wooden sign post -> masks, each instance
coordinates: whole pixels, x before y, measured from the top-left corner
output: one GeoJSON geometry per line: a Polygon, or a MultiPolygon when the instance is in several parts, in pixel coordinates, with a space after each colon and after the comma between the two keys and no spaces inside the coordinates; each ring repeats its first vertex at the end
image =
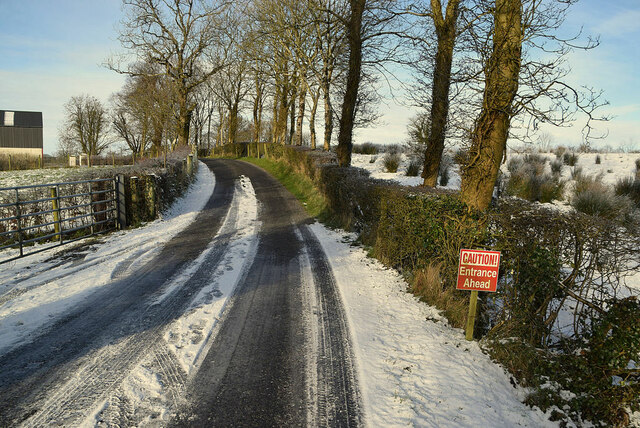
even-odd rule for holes
{"type": "Polygon", "coordinates": [[[479,250],[461,249],[458,271],[457,289],[471,291],[468,319],[466,329],[466,340],[473,340],[473,333],[477,309],[477,301],[478,291],[496,292],[500,259],[500,252],[479,250]]]}

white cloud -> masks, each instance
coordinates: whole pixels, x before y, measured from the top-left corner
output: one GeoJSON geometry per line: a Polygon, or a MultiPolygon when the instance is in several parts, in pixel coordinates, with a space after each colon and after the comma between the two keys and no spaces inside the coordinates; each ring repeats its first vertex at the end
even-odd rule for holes
{"type": "Polygon", "coordinates": [[[622,10],[611,17],[602,21],[599,25],[595,26],[595,30],[605,36],[612,36],[616,37],[623,36],[627,36],[631,33],[640,32],[640,10],[622,10]]]}
{"type": "Polygon", "coordinates": [[[607,113],[616,116],[620,116],[640,112],[640,104],[628,104],[630,105],[611,106],[606,109],[607,113]]]}
{"type": "Polygon", "coordinates": [[[388,106],[381,106],[380,111],[383,115],[380,119],[379,123],[375,127],[358,129],[354,132],[354,143],[358,143],[370,142],[378,144],[397,144],[401,143],[406,139],[407,133],[407,126],[410,118],[416,114],[416,109],[400,105],[393,101],[390,101],[388,106]]]}

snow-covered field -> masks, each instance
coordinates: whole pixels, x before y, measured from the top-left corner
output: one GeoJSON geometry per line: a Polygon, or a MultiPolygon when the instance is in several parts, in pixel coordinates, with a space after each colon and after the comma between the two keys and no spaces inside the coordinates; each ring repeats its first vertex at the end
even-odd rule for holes
{"type": "MultiPolygon", "coordinates": [[[[619,179],[635,176],[636,170],[635,160],[640,158],[640,153],[620,153],[611,152],[607,153],[579,153],[576,167],[582,169],[582,173],[593,176],[601,175],[603,184],[613,187],[619,179]],[[595,164],[596,156],[600,156],[600,164],[595,164]]],[[[406,177],[406,170],[410,160],[407,155],[401,153],[401,162],[397,172],[393,173],[386,172],[383,162],[384,153],[375,155],[353,154],[352,165],[369,171],[372,178],[395,181],[402,185],[411,186],[420,186],[424,180],[420,177],[406,177]]],[[[572,170],[575,168],[564,164],[560,178],[567,182],[564,201],[557,201],[552,205],[561,209],[570,209],[568,200],[573,186],[572,170]]],[[[461,181],[458,164],[453,164],[450,170],[450,179],[448,185],[442,188],[459,190],[461,181]]],[[[640,293],[640,271],[626,279],[626,285],[640,293]]],[[[540,155],[548,159],[545,168],[550,173],[550,162],[556,159],[555,153],[544,153],[540,155]]],[[[508,175],[507,165],[505,162],[501,168],[508,175]]],[[[513,153],[509,156],[518,157],[524,155],[513,153]]]]}
{"type": "MultiPolygon", "coordinates": [[[[45,169],[35,169],[20,171],[0,171],[0,187],[10,187],[21,186],[44,183],[53,183],[83,180],[87,178],[87,172],[90,170],[86,168],[49,168],[45,169]]],[[[110,166],[99,166],[91,168],[92,173],[104,171],[107,172],[114,168],[110,166]]]]}
{"type": "MultiPolygon", "coordinates": [[[[620,179],[635,175],[635,161],[640,158],[640,153],[579,153],[576,166],[582,169],[583,174],[594,175],[602,174],[602,183],[613,186],[620,179]],[[600,164],[595,164],[596,156],[600,156],[600,164]]],[[[393,173],[386,172],[383,161],[384,153],[375,155],[353,154],[352,159],[352,165],[369,171],[373,178],[397,181],[399,184],[410,186],[419,186],[424,180],[420,177],[406,177],[406,171],[410,160],[407,155],[401,154],[401,162],[397,172],[393,173]]],[[[444,188],[451,189],[460,189],[460,177],[458,164],[451,166],[449,183],[444,188]]],[[[563,165],[561,178],[571,183],[572,179],[571,173],[574,167],[563,165]]],[[[555,153],[544,153],[540,155],[548,159],[546,169],[550,172],[550,162],[556,159],[555,153]]],[[[502,165],[502,171],[507,172],[506,163],[502,165]]],[[[523,155],[512,153],[509,157],[517,157],[523,155]]]]}

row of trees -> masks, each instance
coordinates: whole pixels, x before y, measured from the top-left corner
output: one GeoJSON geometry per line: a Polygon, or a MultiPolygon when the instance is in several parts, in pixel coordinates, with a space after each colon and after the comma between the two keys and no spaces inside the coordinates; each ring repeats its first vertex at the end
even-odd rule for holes
{"type": "MultiPolygon", "coordinates": [[[[593,48],[597,43],[588,39],[580,46],[577,37],[562,39],[556,34],[570,6],[578,0],[450,0],[444,4],[439,0],[310,0],[123,0],[125,15],[120,31],[120,40],[126,52],[107,61],[107,67],[128,77],[125,87],[112,98],[113,109],[108,121],[134,153],[161,149],[163,144],[207,146],[237,141],[242,127],[254,141],[267,139],[275,143],[302,145],[304,120],[308,120],[311,147],[330,149],[337,122],[337,154],[341,166],[350,166],[353,129],[376,120],[376,79],[392,79],[401,65],[412,69],[412,82],[403,82],[415,105],[423,109],[421,127],[426,145],[423,178],[426,186],[435,186],[446,138],[455,138],[469,149],[463,171],[462,196],[469,205],[482,209],[488,206],[500,164],[505,153],[507,139],[521,129],[523,138],[531,135],[542,121],[564,126],[580,111],[590,120],[599,102],[599,94],[589,90],[578,91],[564,81],[569,70],[563,62],[573,47],[593,48]],[[320,137],[316,127],[319,106],[324,113],[320,137]],[[250,112],[251,120],[245,120],[243,114],[250,112]]],[[[80,97],[67,104],[68,113],[91,100],[80,97]]],[[[79,128],[71,118],[67,129],[79,128]]]]}

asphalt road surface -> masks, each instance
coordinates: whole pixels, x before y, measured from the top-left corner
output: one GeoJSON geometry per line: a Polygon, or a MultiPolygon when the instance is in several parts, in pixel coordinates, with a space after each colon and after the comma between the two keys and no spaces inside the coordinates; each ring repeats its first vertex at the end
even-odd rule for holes
{"type": "MultiPolygon", "coordinates": [[[[171,393],[174,405],[165,426],[359,426],[363,420],[346,320],[330,265],[317,239],[307,226],[311,221],[295,198],[274,179],[259,168],[243,162],[226,160],[206,160],[206,164],[216,175],[216,185],[210,200],[194,222],[170,241],[153,260],[128,276],[116,275],[114,281],[66,316],[38,334],[32,341],[0,357],[0,426],[76,426],[87,418],[100,402],[117,403],[121,383],[143,359],[151,359],[162,383],[171,393]],[[224,217],[237,213],[230,213],[235,185],[240,176],[250,177],[259,203],[258,219],[261,224],[255,257],[243,274],[202,357],[192,375],[187,375],[165,343],[164,333],[171,322],[183,315],[194,297],[207,283],[212,271],[218,267],[229,245],[229,236],[219,233],[224,217]],[[175,292],[158,304],[157,297],[167,278],[172,278],[208,248],[213,248],[197,271],[175,292]]],[[[105,425],[137,426],[145,416],[124,404],[110,406],[105,425]]]]}

